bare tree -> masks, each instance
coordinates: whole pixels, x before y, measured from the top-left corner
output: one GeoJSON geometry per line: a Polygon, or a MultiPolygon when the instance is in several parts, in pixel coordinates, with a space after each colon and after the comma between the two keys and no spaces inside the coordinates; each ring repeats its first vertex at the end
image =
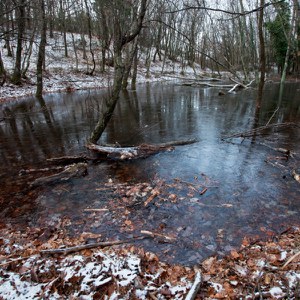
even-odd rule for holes
{"type": "Polygon", "coordinates": [[[37,80],[36,97],[41,98],[42,98],[43,88],[43,69],[45,58],[46,37],[47,27],[47,23],[45,7],[45,0],[39,0],[40,8],[40,13],[42,25],[41,27],[40,40],[38,55],[36,71],[37,80]]]}
{"type": "Polygon", "coordinates": [[[123,1],[115,0],[110,2],[102,1],[107,5],[106,7],[109,11],[110,17],[113,21],[114,60],[114,80],[111,95],[106,102],[107,108],[101,116],[90,138],[91,142],[95,143],[98,141],[106,127],[112,115],[116,105],[119,99],[119,95],[122,88],[122,83],[125,70],[124,63],[122,55],[125,45],[133,41],[139,34],[142,28],[147,8],[147,0],[135,1],[139,8],[133,10],[132,6],[129,2],[123,1]],[[131,15],[133,11],[137,13],[135,15],[131,15]],[[135,22],[131,22],[133,18],[135,22]]]}
{"type": "Polygon", "coordinates": [[[21,70],[22,54],[23,39],[25,30],[25,9],[27,4],[27,0],[13,0],[16,12],[18,28],[17,45],[16,55],[15,66],[13,75],[11,79],[14,84],[19,85],[21,84],[22,74],[21,70]]]}
{"type": "MultiPolygon", "coordinates": [[[[259,40],[260,46],[259,50],[260,54],[260,78],[259,82],[258,91],[256,102],[256,108],[260,108],[262,102],[263,92],[265,81],[266,65],[265,48],[264,31],[263,27],[264,21],[264,9],[261,9],[258,14],[259,14],[258,18],[258,22],[259,40]]],[[[260,6],[264,8],[265,2],[264,0],[260,0],[260,6]]]]}

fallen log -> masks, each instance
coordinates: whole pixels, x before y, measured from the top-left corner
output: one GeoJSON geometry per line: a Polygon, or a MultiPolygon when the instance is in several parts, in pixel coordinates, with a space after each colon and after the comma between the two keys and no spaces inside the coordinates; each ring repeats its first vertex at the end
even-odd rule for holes
{"type": "Polygon", "coordinates": [[[87,164],[83,163],[79,163],[77,164],[73,164],[65,167],[65,169],[61,172],[48,176],[38,178],[33,181],[30,185],[30,187],[35,187],[40,186],[46,184],[52,184],[56,183],[65,182],[75,177],[79,177],[83,176],[87,174],[87,164]]]}
{"type": "Polygon", "coordinates": [[[122,160],[135,159],[140,158],[144,158],[162,151],[170,151],[174,149],[174,146],[185,145],[192,144],[198,141],[194,139],[190,139],[192,140],[188,140],[174,141],[165,143],[157,144],[142,144],[138,146],[132,147],[110,147],[102,146],[90,143],[85,146],[90,150],[106,155],[108,158],[122,160]]]}

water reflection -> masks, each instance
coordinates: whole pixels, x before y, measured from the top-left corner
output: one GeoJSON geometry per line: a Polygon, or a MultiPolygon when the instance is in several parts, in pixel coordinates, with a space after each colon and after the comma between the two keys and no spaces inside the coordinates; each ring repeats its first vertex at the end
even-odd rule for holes
{"type": "MultiPolygon", "coordinates": [[[[199,201],[187,201],[174,204],[167,202],[158,207],[143,208],[135,211],[135,218],[148,229],[152,229],[163,221],[171,232],[177,232],[180,243],[176,246],[146,244],[148,249],[170,254],[166,259],[188,263],[192,263],[201,257],[238,245],[240,238],[247,234],[257,234],[260,227],[267,227],[278,230],[283,226],[300,221],[299,184],[279,169],[265,163],[267,157],[276,153],[259,143],[238,140],[231,143],[222,142],[220,137],[254,128],[253,126],[266,124],[278,106],[278,89],[276,85],[266,86],[265,98],[259,112],[257,125],[254,121],[256,92],[252,89],[220,97],[217,89],[184,87],[176,85],[158,84],[142,85],[135,91],[129,91],[122,94],[110,123],[101,139],[101,143],[128,145],[134,145],[142,143],[159,143],[183,139],[196,138],[199,142],[190,146],[177,147],[175,151],[164,153],[142,160],[123,162],[107,162],[89,166],[89,175],[69,184],[62,189],[55,188],[43,191],[42,195],[36,194],[36,201],[31,200],[31,209],[26,218],[32,222],[48,215],[70,213],[77,219],[85,207],[105,203],[106,199],[96,189],[110,178],[118,182],[155,182],[158,177],[170,182],[177,178],[189,182],[209,178],[208,189],[204,196],[196,195],[199,201]],[[221,229],[224,236],[222,243],[217,239],[221,229]],[[226,203],[229,207],[221,207],[226,203]]],[[[43,164],[46,158],[79,153],[85,151],[85,144],[97,121],[105,100],[106,91],[101,91],[48,95],[40,102],[33,98],[0,105],[0,154],[0,178],[2,179],[0,196],[5,202],[5,196],[14,194],[8,191],[8,186],[12,181],[11,174],[15,176],[21,168],[43,164]]],[[[273,122],[300,122],[300,100],[298,87],[295,83],[286,86],[278,111],[273,118],[273,122]]],[[[299,130],[295,128],[263,137],[260,142],[269,143],[274,147],[288,148],[293,152],[299,152],[299,130]]],[[[94,229],[104,234],[108,229],[103,218],[103,224],[94,229]]],[[[111,225],[109,230],[116,232],[120,229],[111,225]]],[[[14,214],[16,223],[20,215],[14,214]]],[[[10,216],[7,210],[4,216],[10,216]]]]}

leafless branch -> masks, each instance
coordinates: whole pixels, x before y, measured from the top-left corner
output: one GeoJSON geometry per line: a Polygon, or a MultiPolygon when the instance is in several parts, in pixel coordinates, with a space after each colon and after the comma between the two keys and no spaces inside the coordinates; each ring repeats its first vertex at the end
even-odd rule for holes
{"type": "Polygon", "coordinates": [[[279,0],[281,1],[274,2],[270,2],[266,3],[262,6],[260,6],[251,10],[247,11],[239,12],[235,12],[222,9],[218,8],[214,8],[203,6],[190,6],[185,4],[183,8],[171,11],[166,11],[164,12],[170,14],[190,10],[203,10],[216,12],[220,12],[234,16],[238,16],[237,17],[248,15],[262,10],[269,6],[278,4],[284,2],[284,0],[279,0]]]}

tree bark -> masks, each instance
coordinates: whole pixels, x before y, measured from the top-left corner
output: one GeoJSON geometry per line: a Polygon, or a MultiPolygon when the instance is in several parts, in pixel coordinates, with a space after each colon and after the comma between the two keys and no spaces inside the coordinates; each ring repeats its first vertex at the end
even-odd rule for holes
{"type": "Polygon", "coordinates": [[[138,46],[137,44],[135,51],[133,61],[133,68],[131,84],[131,88],[132,90],[136,90],[137,73],[138,69],[138,46]]]}
{"type": "Polygon", "coordinates": [[[147,7],[147,0],[142,0],[139,14],[135,23],[135,28],[132,29],[132,31],[128,30],[128,32],[133,32],[128,35],[122,31],[125,30],[121,26],[120,20],[116,19],[114,23],[114,79],[112,92],[110,98],[106,101],[107,107],[106,109],[100,118],[95,128],[90,137],[90,142],[95,143],[99,140],[107,125],[112,116],[114,110],[117,103],[119,99],[119,95],[122,88],[122,83],[124,76],[125,68],[124,63],[122,57],[122,53],[125,45],[133,41],[139,34],[142,28],[142,26],[147,7]]]}
{"type": "Polygon", "coordinates": [[[128,85],[128,80],[132,66],[135,55],[137,51],[137,48],[138,42],[136,38],[132,44],[130,49],[128,49],[127,55],[126,55],[124,67],[125,67],[123,79],[122,85],[122,89],[126,90],[128,85]]]}
{"type": "Polygon", "coordinates": [[[260,107],[262,102],[263,92],[265,81],[266,64],[265,47],[264,35],[263,28],[264,14],[264,10],[263,8],[265,4],[265,0],[260,0],[260,4],[261,10],[259,11],[258,22],[259,37],[260,47],[260,79],[258,88],[258,92],[256,102],[256,107],[260,107]]]}
{"type": "Polygon", "coordinates": [[[1,54],[1,50],[0,52],[0,77],[2,77],[2,79],[0,83],[0,86],[3,86],[6,80],[6,70],[5,70],[1,54]]]}
{"type": "Polygon", "coordinates": [[[42,25],[41,36],[38,54],[37,69],[37,82],[36,97],[41,98],[43,93],[43,68],[45,57],[46,38],[47,24],[45,9],[45,4],[44,0],[40,0],[41,9],[42,25]]]}
{"type": "Polygon", "coordinates": [[[96,64],[94,52],[92,46],[92,27],[90,11],[87,1],[88,0],[84,0],[87,13],[88,30],[89,40],[89,47],[92,58],[93,65],[92,70],[88,72],[89,73],[87,74],[92,76],[95,70],[96,66],[96,64]]]}
{"type": "Polygon", "coordinates": [[[18,28],[17,45],[16,56],[14,72],[12,78],[12,82],[17,85],[19,85],[22,83],[21,80],[22,76],[21,71],[22,49],[24,32],[25,32],[25,12],[26,0],[20,0],[17,7],[18,23],[18,28]]]}

